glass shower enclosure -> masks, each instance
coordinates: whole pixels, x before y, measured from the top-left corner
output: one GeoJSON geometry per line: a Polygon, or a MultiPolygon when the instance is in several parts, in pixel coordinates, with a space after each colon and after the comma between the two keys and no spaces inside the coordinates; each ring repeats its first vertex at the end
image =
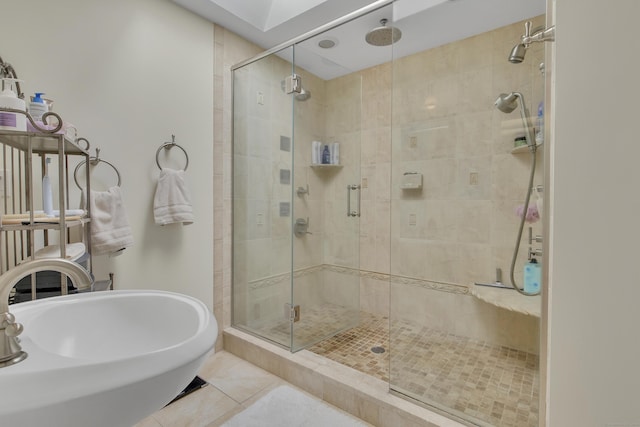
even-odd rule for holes
{"type": "MultiPolygon", "coordinates": [[[[446,2],[410,15],[393,14],[398,1],[362,11],[233,67],[233,263],[232,326],[296,352],[361,324],[353,339],[372,324],[376,341],[345,357],[361,361],[375,353],[379,371],[361,371],[387,382],[391,392],[459,420],[481,426],[538,426],[539,398],[539,345],[540,299],[529,299],[512,290],[476,285],[498,283],[497,270],[507,278],[519,221],[515,211],[523,203],[532,156],[515,145],[525,131],[518,111],[508,115],[493,106],[500,93],[517,92],[530,112],[545,108],[544,44],[530,45],[525,62],[515,65],[508,61],[509,53],[522,36],[527,20],[534,30],[545,26],[544,4],[538,1],[521,3],[508,14],[472,1],[485,15],[471,26],[461,25],[465,2],[446,2]],[[368,46],[364,36],[384,20],[404,31],[396,45],[368,46]],[[361,61],[357,66],[331,47],[339,45],[361,61]],[[426,42],[417,51],[408,48],[417,37],[426,42]],[[515,304],[501,305],[504,296],[510,296],[515,304]],[[452,27],[461,31],[443,39],[452,27]]],[[[543,187],[544,145],[538,147],[534,187],[543,187]]],[[[514,275],[521,278],[530,243],[521,240],[514,275]]],[[[532,236],[543,234],[541,221],[529,224],[532,236]]]]}
{"type": "MultiPolygon", "coordinates": [[[[362,137],[362,77],[332,58],[325,46],[335,40],[319,33],[233,67],[233,267],[232,322],[235,327],[269,340],[293,351],[300,350],[358,324],[360,305],[360,224],[362,216],[361,149],[362,137]]],[[[386,51],[391,60],[391,48],[386,51]]]]}

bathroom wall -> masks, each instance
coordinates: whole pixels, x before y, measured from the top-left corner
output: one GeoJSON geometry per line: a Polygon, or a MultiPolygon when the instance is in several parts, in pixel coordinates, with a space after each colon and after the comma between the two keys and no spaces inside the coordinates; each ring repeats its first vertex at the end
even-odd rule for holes
{"type": "Polygon", "coordinates": [[[552,77],[555,108],[554,132],[549,173],[553,184],[550,193],[549,284],[548,413],[547,426],[577,425],[590,427],[603,426],[634,426],[640,424],[640,409],[637,398],[640,385],[638,326],[640,322],[637,257],[640,238],[638,185],[640,181],[637,101],[639,94],[640,58],[636,54],[628,55],[628,40],[633,40],[635,24],[640,13],[640,3],[633,0],[606,2],[591,0],[565,0],[548,2],[556,11],[555,65],[552,77]]]}
{"type": "MultiPolygon", "coordinates": [[[[94,272],[99,280],[114,272],[116,289],[162,289],[181,292],[197,297],[210,307],[214,307],[213,288],[214,277],[212,236],[213,232],[213,137],[214,25],[168,1],[146,0],[135,1],[117,0],[109,2],[64,0],[56,2],[35,0],[14,3],[0,15],[0,39],[4,41],[0,54],[4,60],[13,64],[24,84],[25,92],[43,91],[55,101],[54,108],[64,119],[77,126],[80,134],[101,150],[100,156],[115,165],[121,173],[125,202],[135,244],[118,257],[94,257],[94,272]],[[154,192],[159,171],[155,159],[156,150],[164,141],[170,141],[172,133],[189,154],[189,167],[186,175],[192,194],[195,224],[187,226],[176,225],[161,227],[154,224],[152,208],[154,192]]],[[[97,168],[95,184],[113,185],[112,171],[97,168]]],[[[184,159],[179,151],[173,150],[163,165],[176,168],[183,166],[184,159]]],[[[78,204],[79,191],[72,183],[71,205],[78,204]]]]}

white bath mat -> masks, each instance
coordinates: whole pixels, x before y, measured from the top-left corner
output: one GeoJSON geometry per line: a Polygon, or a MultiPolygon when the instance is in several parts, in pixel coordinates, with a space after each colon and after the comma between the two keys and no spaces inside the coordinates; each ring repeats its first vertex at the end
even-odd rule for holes
{"type": "Polygon", "coordinates": [[[220,427],[324,427],[328,426],[353,427],[362,427],[370,425],[351,416],[341,412],[320,400],[311,397],[299,391],[287,386],[279,386],[268,393],[243,411],[237,414],[220,427]]]}

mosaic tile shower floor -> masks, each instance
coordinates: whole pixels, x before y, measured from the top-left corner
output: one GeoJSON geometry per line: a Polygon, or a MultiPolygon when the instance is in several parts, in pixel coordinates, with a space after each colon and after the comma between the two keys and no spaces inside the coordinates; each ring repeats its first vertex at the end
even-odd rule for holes
{"type": "MultiPolygon", "coordinates": [[[[391,380],[394,389],[423,402],[439,407],[451,408],[464,418],[472,417],[486,425],[501,427],[538,426],[539,379],[537,355],[455,335],[401,320],[390,323],[388,318],[360,312],[360,324],[308,348],[312,352],[385,381],[391,380]],[[372,347],[383,347],[384,353],[372,353],[372,347]]],[[[316,342],[341,326],[353,322],[355,313],[333,306],[327,306],[304,310],[301,321],[294,325],[297,343],[316,342]]],[[[258,333],[286,346],[289,342],[289,323],[280,321],[262,327],[258,333]]]]}
{"type": "Polygon", "coordinates": [[[421,401],[436,403],[495,426],[537,426],[539,390],[538,359],[536,355],[451,334],[403,321],[392,322],[391,329],[392,342],[389,347],[389,320],[385,317],[377,317],[367,313],[361,313],[361,322],[359,326],[312,346],[309,350],[335,361],[386,381],[389,381],[389,358],[391,357],[391,378],[395,389],[421,401]],[[379,355],[370,350],[375,346],[381,346],[387,350],[379,355]]]}

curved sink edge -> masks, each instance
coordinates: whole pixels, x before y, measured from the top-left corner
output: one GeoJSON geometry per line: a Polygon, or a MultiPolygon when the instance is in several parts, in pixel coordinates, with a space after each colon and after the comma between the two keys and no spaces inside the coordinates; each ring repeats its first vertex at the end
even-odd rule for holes
{"type": "Polygon", "coordinates": [[[164,295],[184,301],[196,310],[200,320],[197,330],[185,340],[174,345],[147,353],[111,360],[96,360],[68,357],[48,351],[29,339],[24,339],[25,349],[30,355],[25,362],[0,370],[0,374],[3,384],[0,397],[3,390],[11,390],[10,396],[16,393],[7,381],[18,382],[23,381],[34,374],[41,385],[36,393],[43,396],[33,396],[33,390],[29,391],[30,397],[23,400],[26,404],[0,410],[0,420],[8,414],[24,412],[35,407],[52,406],[66,402],[82,399],[87,393],[98,394],[152,379],[204,359],[209,354],[213,352],[219,329],[214,316],[205,304],[193,297],[173,292],[154,290],[123,290],[96,294],[76,294],[23,303],[13,307],[16,318],[36,305],[47,312],[53,305],[74,303],[79,300],[105,298],[124,298],[134,295],[164,295]],[[52,363],[35,369],[26,361],[42,358],[52,358],[52,363]],[[68,392],[63,399],[55,392],[64,386],[68,392]],[[104,369],[119,373],[105,378],[104,369]],[[100,386],[96,387],[96,379],[91,377],[99,378],[100,386]],[[77,381],[78,377],[83,378],[82,382],[77,381]],[[20,369],[21,365],[28,369],[20,369]]]}
{"type": "Polygon", "coordinates": [[[154,412],[160,410],[188,384],[201,368],[206,359],[206,353],[173,370],[167,371],[163,376],[170,376],[176,380],[180,376],[180,382],[175,382],[176,386],[170,391],[165,390],[164,386],[160,397],[155,385],[164,379],[159,376],[144,379],[125,389],[110,389],[105,393],[116,394],[124,407],[115,415],[112,408],[103,404],[102,399],[98,400],[92,395],[83,395],[73,399],[65,399],[64,403],[53,402],[26,410],[16,410],[0,412],[0,425],[19,425],[23,427],[40,427],[44,425],[51,427],[85,427],[89,425],[93,427],[128,427],[137,423],[154,412]],[[72,411],[73,417],[68,417],[72,411]],[[118,417],[118,423],[114,417],[118,417]]]}
{"type": "MultiPolygon", "coordinates": [[[[80,367],[68,366],[62,368],[30,373],[24,373],[14,376],[19,378],[10,378],[19,384],[13,384],[8,381],[3,381],[3,385],[0,389],[0,399],[6,393],[8,399],[16,394],[16,387],[19,391],[20,383],[26,380],[25,376],[36,375],[39,386],[35,389],[29,389],[29,397],[16,402],[13,399],[11,407],[0,407],[0,421],[6,416],[15,413],[22,413],[44,407],[50,407],[62,404],[66,405],[89,396],[123,388],[138,383],[150,380],[192,364],[201,359],[203,363],[207,356],[214,352],[215,342],[205,351],[195,354],[191,354],[188,359],[170,365],[163,365],[163,369],[149,369],[150,362],[143,360],[139,360],[131,366],[124,367],[125,362],[121,360],[114,363],[105,363],[104,369],[114,371],[114,375],[104,378],[104,370],[96,371],[94,365],[85,365],[80,367]],[[57,392],[61,389],[65,390],[64,396],[57,392]]],[[[165,358],[176,361],[170,355],[165,358]]]]}
{"type": "MultiPolygon", "coordinates": [[[[163,352],[188,345],[198,338],[200,334],[206,333],[212,335],[215,343],[219,331],[219,327],[213,314],[203,302],[193,297],[174,292],[159,290],[119,290],[106,293],[85,293],[68,295],[39,300],[30,301],[17,305],[12,311],[19,323],[24,323],[25,331],[22,336],[23,340],[29,339],[32,345],[38,348],[40,352],[64,359],[76,361],[84,365],[102,364],[108,362],[101,359],[93,359],[69,356],[51,351],[29,338],[28,325],[52,309],[57,308],[61,304],[75,304],[84,300],[92,300],[124,298],[139,295],[161,295],[178,299],[197,309],[199,327],[191,336],[170,346],[146,353],[113,359],[109,361],[121,360],[125,361],[149,355],[163,352]],[[42,312],[33,314],[27,313],[28,318],[23,321],[18,317],[33,308],[34,303],[45,306],[37,309],[42,312]]],[[[19,367],[21,363],[13,366],[19,367]]]]}

